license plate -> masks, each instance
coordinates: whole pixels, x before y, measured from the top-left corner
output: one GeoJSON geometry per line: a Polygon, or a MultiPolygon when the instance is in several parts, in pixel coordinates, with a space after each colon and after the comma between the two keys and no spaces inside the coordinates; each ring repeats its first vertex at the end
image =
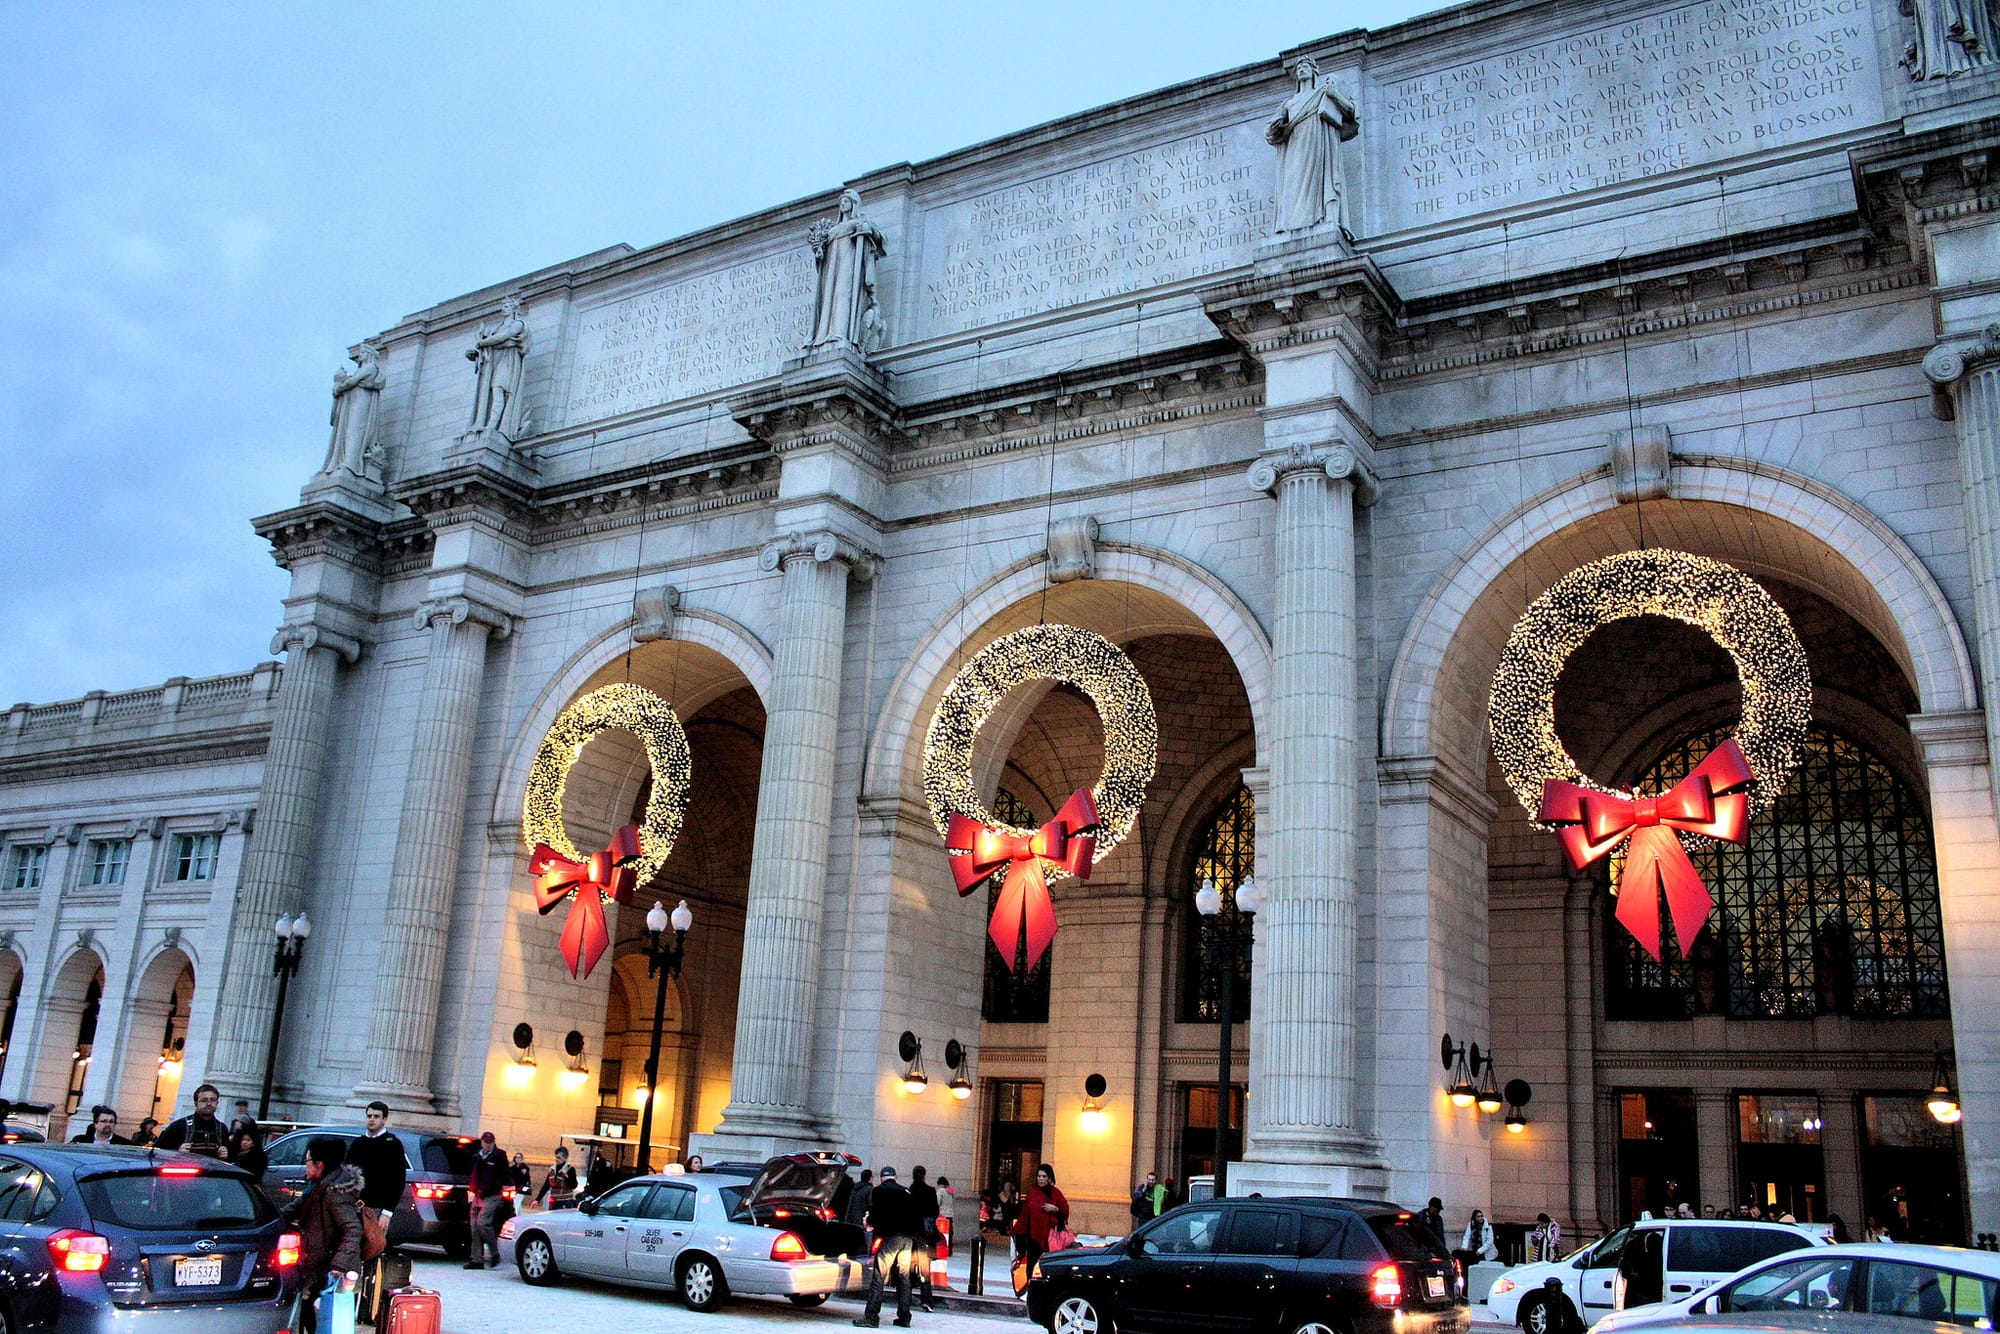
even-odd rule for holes
{"type": "Polygon", "coordinates": [[[1426,1291],[1429,1298],[1436,1299],[1443,1299],[1446,1294],[1446,1280],[1441,1276],[1429,1274],[1426,1278],[1426,1291]]]}
{"type": "Polygon", "coordinates": [[[223,1256],[178,1258],[175,1263],[175,1286],[182,1287],[214,1286],[221,1284],[223,1276],[223,1256]]]}

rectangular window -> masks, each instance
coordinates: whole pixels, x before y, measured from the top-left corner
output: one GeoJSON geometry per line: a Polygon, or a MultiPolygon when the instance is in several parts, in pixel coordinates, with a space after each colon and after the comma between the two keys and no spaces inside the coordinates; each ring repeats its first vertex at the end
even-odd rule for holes
{"type": "Polygon", "coordinates": [[[214,878],[220,839],[216,832],[176,836],[176,858],[174,880],[179,881],[200,881],[214,878]]]}
{"type": "Polygon", "coordinates": [[[88,883],[93,886],[119,885],[124,883],[131,845],[130,840],[93,840],[90,846],[91,860],[88,883]]]}
{"type": "Polygon", "coordinates": [[[17,845],[10,850],[6,883],[10,888],[18,890],[31,890],[41,888],[47,851],[46,847],[17,845]]]}

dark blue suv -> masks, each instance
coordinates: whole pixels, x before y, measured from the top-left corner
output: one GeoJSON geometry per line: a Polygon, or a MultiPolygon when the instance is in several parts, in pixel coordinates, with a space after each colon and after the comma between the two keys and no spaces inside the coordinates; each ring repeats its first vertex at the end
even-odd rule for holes
{"type": "Polygon", "coordinates": [[[68,1334],[139,1327],[162,1334],[271,1334],[284,1326],[299,1261],[299,1236],[288,1230],[249,1174],[222,1161],[139,1148],[17,1143],[0,1147],[0,1331],[12,1334],[46,1331],[68,1334]]]}

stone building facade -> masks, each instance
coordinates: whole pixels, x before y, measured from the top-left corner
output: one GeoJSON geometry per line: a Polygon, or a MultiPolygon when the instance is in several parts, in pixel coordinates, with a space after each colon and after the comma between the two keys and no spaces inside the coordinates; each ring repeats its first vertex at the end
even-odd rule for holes
{"type": "MultiPolygon", "coordinates": [[[[1575,4],[1494,0],[1294,52],[913,165],[641,251],[618,245],[433,306],[370,338],[341,382],[333,446],[296,507],[256,520],[290,575],[276,692],[245,715],[266,747],[219,808],[256,810],[227,907],[206,918],[188,1046],[218,1083],[255,1087],[272,1009],[269,922],[308,907],[315,925],[277,1077],[288,1111],[333,1116],[379,1095],[410,1120],[490,1128],[541,1157],[558,1133],[632,1121],[653,1001],[634,939],[653,896],[696,911],[653,1099],[658,1141],[734,1156],[809,1142],[932,1167],[965,1187],[1052,1161],[1087,1230],[1120,1230],[1132,1180],[1210,1167],[1217,1030],[1192,890],[1256,872],[1263,894],[1235,1080],[1249,1092],[1231,1190],[1371,1192],[1595,1228],[1670,1203],[1759,1204],[1934,1237],[2000,1228],[2000,842],[1988,709],[2000,672],[2000,281],[1994,51],[1939,36],[1935,0],[1575,4]],[[1653,965],[1611,923],[1602,866],[1576,876],[1513,799],[1489,754],[1486,690],[1511,624],[1554,580],[1595,558],[1652,545],[1723,558],[1763,582],[1794,619],[1816,674],[1815,727],[1794,785],[1740,854],[1703,862],[1722,904],[1708,934],[1653,965]],[[1155,694],[1160,761],[1134,836],[1056,899],[1061,926],[1045,978],[1008,978],[993,966],[983,895],[956,894],[921,782],[927,723],[959,667],[998,635],[1045,620],[1085,626],[1124,646],[1155,694]],[[530,762],[553,719],[589,688],[629,679],[674,701],[695,757],[686,832],[641,902],[611,914],[616,954],[588,981],[571,979],[529,891],[520,804],[530,762]],[[1533,1086],[1521,1134],[1446,1099],[1438,1047],[1447,1033],[1533,1086]],[[585,1080],[513,1060],[520,1022],[551,1052],[579,1033],[585,1080]],[[1921,1116],[1940,1052],[1965,1113],[1955,1130],[1921,1116]],[[958,1040],[975,1096],[944,1097],[941,1053],[958,1040]],[[903,1032],[921,1038],[933,1085],[904,1091],[903,1032]],[[1087,1075],[1105,1077],[1100,1117],[1081,1117],[1087,1075]]],[[[1736,720],[1735,667],[1700,635],[1644,620],[1602,630],[1571,662],[1557,698],[1565,745],[1602,782],[1671,780],[1736,720]]],[[[101,788],[74,787],[43,750],[11,750],[0,805],[10,849],[165,810],[184,770],[76,719],[101,788]]],[[[1103,742],[1087,700],[1063,688],[1018,691],[985,727],[975,769],[990,803],[1039,822],[1099,773],[1103,742]]],[[[1,908],[24,972],[13,1089],[45,1092],[66,1044],[83,905],[58,887],[1,908]]],[[[569,829],[592,849],[643,805],[649,770],[636,742],[612,732],[587,748],[566,789],[569,829]]],[[[148,929],[107,913],[108,975],[136,976],[148,929]]]]}

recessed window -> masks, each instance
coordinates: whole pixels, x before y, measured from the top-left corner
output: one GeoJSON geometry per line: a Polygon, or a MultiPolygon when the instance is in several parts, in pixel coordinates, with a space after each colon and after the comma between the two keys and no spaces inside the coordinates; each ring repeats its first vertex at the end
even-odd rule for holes
{"type": "Polygon", "coordinates": [[[7,886],[17,890],[29,890],[38,889],[42,883],[47,851],[46,847],[17,845],[10,850],[7,866],[7,886]]]}
{"type": "Polygon", "coordinates": [[[200,881],[214,878],[221,835],[215,833],[182,834],[176,837],[176,855],[174,880],[179,881],[200,881]]]}
{"type": "Polygon", "coordinates": [[[131,845],[130,840],[93,840],[90,845],[91,856],[88,883],[93,886],[114,886],[124,883],[131,845]]]}

